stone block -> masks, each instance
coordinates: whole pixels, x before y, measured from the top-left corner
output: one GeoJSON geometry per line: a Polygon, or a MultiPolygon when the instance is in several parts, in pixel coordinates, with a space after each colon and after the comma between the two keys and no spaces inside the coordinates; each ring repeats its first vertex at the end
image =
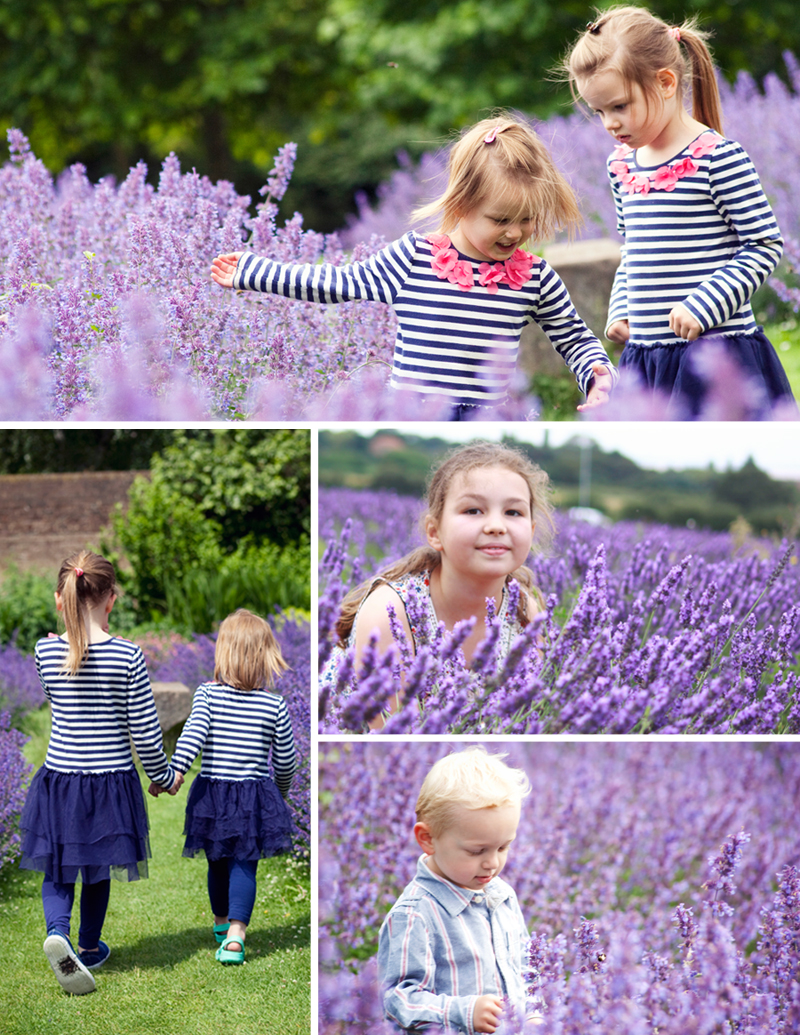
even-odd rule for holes
{"type": "Polygon", "coordinates": [[[152,687],[162,734],[166,734],[177,727],[182,726],[190,714],[193,695],[193,691],[180,682],[153,682],[152,687]]]}
{"type": "MultiPolygon", "coordinates": [[[[613,278],[620,261],[620,245],[611,239],[603,238],[572,243],[551,245],[544,250],[544,257],[562,279],[579,314],[608,349],[608,344],[603,338],[613,278]]],[[[523,331],[520,348],[519,368],[530,376],[537,373],[555,376],[569,371],[538,324],[532,323],[523,331]]]]}

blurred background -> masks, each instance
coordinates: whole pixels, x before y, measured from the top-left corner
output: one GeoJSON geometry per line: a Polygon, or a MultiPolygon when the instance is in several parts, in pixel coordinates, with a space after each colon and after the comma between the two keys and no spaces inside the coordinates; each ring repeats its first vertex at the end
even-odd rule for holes
{"type": "MultiPolygon", "coordinates": [[[[53,174],[80,161],[93,181],[110,174],[120,181],[139,160],[146,162],[154,179],[165,156],[175,150],[185,168],[231,182],[256,201],[277,148],[290,139],[298,144],[297,168],[282,207],[285,215],[301,210],[307,226],[325,233],[344,226],[348,215],[357,211],[359,191],[369,199],[395,170],[446,143],[450,134],[497,106],[509,106],[541,119],[572,111],[567,89],[552,80],[552,69],[593,13],[589,5],[566,0],[185,0],[0,0],[0,125],[21,129],[53,174]]],[[[790,83],[784,52],[800,53],[800,32],[794,0],[687,0],[678,6],[665,0],[644,5],[671,22],[696,13],[713,35],[714,55],[724,77],[732,83],[740,71],[750,73],[758,89],[770,73],[790,83]]]]}

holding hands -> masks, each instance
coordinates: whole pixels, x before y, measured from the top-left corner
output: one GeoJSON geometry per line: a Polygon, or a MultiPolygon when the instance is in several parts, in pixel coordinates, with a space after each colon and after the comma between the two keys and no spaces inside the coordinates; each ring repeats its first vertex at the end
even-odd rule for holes
{"type": "Polygon", "coordinates": [[[220,254],[213,259],[210,273],[213,280],[222,287],[233,288],[233,277],[235,273],[238,261],[243,252],[220,254]]]}
{"type": "Polygon", "coordinates": [[[149,785],[148,792],[152,797],[157,797],[162,793],[168,793],[173,796],[177,794],[181,787],[184,781],[184,774],[176,770],[176,778],[174,783],[171,788],[167,789],[153,782],[149,785]]]}

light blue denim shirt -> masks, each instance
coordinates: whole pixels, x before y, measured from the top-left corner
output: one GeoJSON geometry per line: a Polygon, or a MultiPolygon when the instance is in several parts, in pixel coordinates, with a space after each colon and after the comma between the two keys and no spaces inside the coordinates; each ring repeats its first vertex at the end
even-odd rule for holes
{"type": "Polygon", "coordinates": [[[529,942],[527,929],[513,888],[497,876],[480,891],[468,890],[434,874],[427,866],[424,854],[418,862],[416,876],[403,892],[382,924],[379,938],[378,967],[384,994],[384,1015],[404,1029],[423,1030],[428,1024],[473,1035],[473,1012],[476,997],[490,993],[504,998],[524,1013],[525,989],[522,973],[523,955],[529,942]]]}

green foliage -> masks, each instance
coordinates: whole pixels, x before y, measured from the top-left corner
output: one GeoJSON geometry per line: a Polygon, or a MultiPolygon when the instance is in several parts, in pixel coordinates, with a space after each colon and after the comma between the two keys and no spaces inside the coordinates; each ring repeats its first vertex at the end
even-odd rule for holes
{"type": "Polygon", "coordinates": [[[575,380],[571,375],[563,376],[535,375],[531,380],[530,390],[538,399],[541,405],[541,420],[552,421],[559,421],[576,420],[577,406],[582,402],[584,398],[575,380]]]}
{"type": "Polygon", "coordinates": [[[310,604],[310,546],[307,540],[298,545],[281,549],[270,542],[259,547],[244,543],[236,552],[221,559],[219,567],[190,569],[179,579],[165,581],[166,610],[172,624],[194,632],[210,632],[229,614],[241,606],[260,614],[271,614],[278,606],[283,610],[294,607],[308,611],[310,604]]]}
{"type": "Polygon", "coordinates": [[[172,437],[172,431],[153,429],[100,429],[64,431],[60,429],[47,430],[16,428],[0,431],[0,474],[22,474],[85,471],[109,471],[147,469],[153,452],[164,447],[172,437]]]}
{"type": "MultiPolygon", "coordinates": [[[[290,429],[277,430],[228,429],[199,434],[179,431],[164,450],[152,458],[150,478],[137,478],[130,489],[127,507],[117,506],[112,522],[116,545],[127,563],[117,565],[120,583],[126,593],[120,617],[124,625],[129,621],[163,623],[194,632],[208,632],[234,608],[247,605],[262,614],[290,606],[309,608],[310,449],[308,432],[290,429]]],[[[113,553],[114,544],[103,544],[105,554],[113,553]]]]}
{"type": "Polygon", "coordinates": [[[16,632],[16,645],[22,653],[32,653],[37,640],[56,630],[57,613],[55,609],[53,580],[49,577],[28,572],[22,573],[9,566],[0,583],[0,644],[8,643],[16,632]]]}

